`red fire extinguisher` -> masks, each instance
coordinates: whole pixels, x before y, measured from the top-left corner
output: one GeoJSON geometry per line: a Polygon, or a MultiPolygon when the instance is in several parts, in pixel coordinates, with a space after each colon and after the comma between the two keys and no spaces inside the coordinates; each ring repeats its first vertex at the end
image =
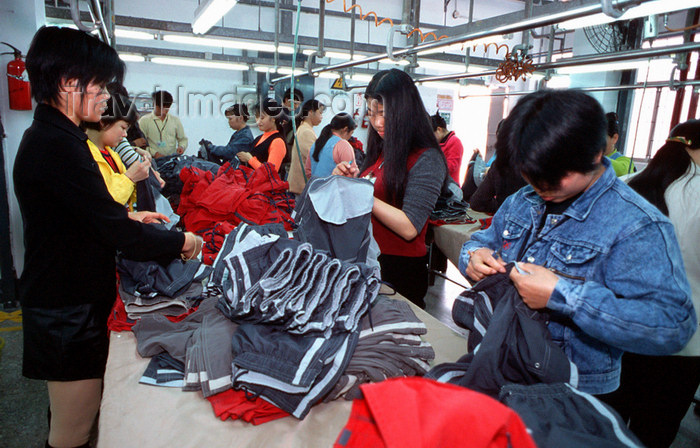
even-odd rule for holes
{"type": "Polygon", "coordinates": [[[8,89],[9,97],[10,109],[17,110],[32,110],[30,85],[24,61],[23,61],[21,51],[15,47],[5,42],[0,42],[12,48],[14,52],[1,53],[4,54],[14,54],[14,59],[8,63],[7,68],[8,89]]]}

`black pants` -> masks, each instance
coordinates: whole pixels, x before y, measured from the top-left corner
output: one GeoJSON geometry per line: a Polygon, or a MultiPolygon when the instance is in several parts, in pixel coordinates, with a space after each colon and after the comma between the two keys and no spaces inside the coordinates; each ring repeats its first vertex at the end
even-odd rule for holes
{"type": "Polygon", "coordinates": [[[382,254],[378,258],[381,269],[382,280],[394,287],[396,291],[421,308],[425,309],[424,297],[428,288],[428,271],[427,267],[428,255],[420,257],[410,257],[382,254]]]}
{"type": "Polygon", "coordinates": [[[647,356],[630,353],[625,353],[622,358],[621,384],[619,389],[609,394],[597,396],[603,401],[613,407],[621,416],[625,422],[629,422],[629,427],[645,446],[652,448],[670,446],[677,434],[680,424],[690,405],[700,382],[700,357],[668,356],[647,356]]]}

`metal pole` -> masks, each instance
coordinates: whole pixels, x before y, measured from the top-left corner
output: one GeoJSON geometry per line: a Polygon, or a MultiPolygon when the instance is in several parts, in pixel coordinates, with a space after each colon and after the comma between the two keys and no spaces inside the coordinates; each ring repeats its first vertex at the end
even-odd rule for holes
{"type": "MultiPolygon", "coordinates": [[[[622,90],[632,90],[648,88],[658,88],[660,89],[669,87],[667,83],[663,82],[650,82],[645,84],[643,83],[632,85],[588,87],[584,87],[576,88],[576,90],[591,92],[615,91],[622,90]]],[[[466,95],[462,97],[481,97],[504,96],[521,96],[536,92],[536,90],[532,90],[530,91],[502,92],[493,92],[489,94],[466,95]]],[[[683,83],[676,84],[681,88],[689,86],[700,86],[700,80],[695,81],[687,81],[683,83]]]]}
{"type": "MultiPolygon", "coordinates": [[[[518,32],[538,27],[556,24],[568,20],[588,16],[602,12],[602,6],[599,2],[572,8],[572,9],[544,16],[527,18],[515,23],[498,26],[489,30],[467,33],[461,36],[423,43],[414,47],[394,51],[392,55],[397,56],[406,55],[437,48],[445,47],[450,45],[493,36],[518,32]]],[[[349,61],[311,70],[313,74],[318,73],[372,63],[389,57],[388,53],[384,53],[366,58],[360,61],[349,61]]],[[[622,8],[647,2],[651,0],[620,0],[615,3],[618,8],[622,8]]],[[[290,75],[277,78],[272,82],[278,82],[292,77],[290,75]]]]}
{"type": "Polygon", "coordinates": [[[318,50],[318,55],[323,57],[324,53],[324,40],[325,26],[325,22],[326,0],[319,0],[320,4],[319,21],[319,27],[318,50]]]}
{"type": "MultiPolygon", "coordinates": [[[[694,42],[672,47],[663,47],[638,50],[631,50],[615,53],[590,55],[574,58],[568,58],[554,62],[542,64],[536,67],[537,70],[544,70],[587,65],[597,63],[605,63],[641,59],[678,53],[682,53],[700,50],[700,42],[694,42]]],[[[486,76],[495,74],[495,70],[479,73],[460,73],[445,75],[427,77],[416,80],[418,82],[424,82],[439,81],[486,76]]]]}

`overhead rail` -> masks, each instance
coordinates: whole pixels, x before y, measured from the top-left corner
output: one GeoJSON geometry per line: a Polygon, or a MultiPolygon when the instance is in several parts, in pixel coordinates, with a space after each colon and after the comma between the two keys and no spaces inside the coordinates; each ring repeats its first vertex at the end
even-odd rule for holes
{"type": "MultiPolygon", "coordinates": [[[[628,90],[632,90],[650,88],[654,88],[658,89],[671,87],[667,82],[658,81],[658,82],[639,83],[631,85],[607,86],[576,87],[576,90],[591,92],[615,91],[628,90]]],[[[473,97],[515,96],[521,96],[537,92],[535,90],[528,91],[496,92],[491,92],[487,94],[478,94],[460,95],[460,98],[473,97]]],[[[692,86],[700,86],[700,80],[690,80],[688,81],[676,83],[677,87],[682,88],[692,86]]]]}
{"type": "MultiPolygon", "coordinates": [[[[470,41],[495,36],[523,31],[539,27],[557,24],[563,21],[597,14],[603,11],[602,3],[593,3],[588,5],[574,6],[567,10],[542,16],[531,17],[512,23],[499,26],[486,30],[468,33],[458,36],[420,44],[409,48],[393,51],[392,56],[397,57],[417,53],[422,51],[445,47],[470,41]]],[[[311,72],[315,74],[327,71],[343,69],[375,62],[389,57],[387,52],[359,60],[343,62],[313,69],[311,72]]],[[[642,4],[653,0],[618,0],[614,5],[619,9],[642,4]]],[[[274,83],[290,78],[290,75],[272,79],[274,83]]]]}
{"type": "MultiPolygon", "coordinates": [[[[674,46],[624,51],[620,52],[605,54],[597,54],[571,58],[560,59],[559,61],[546,63],[536,66],[536,70],[546,70],[585,65],[596,63],[604,63],[643,59],[680,53],[684,53],[700,50],[700,42],[693,42],[674,46]]],[[[455,80],[467,78],[495,75],[496,71],[489,71],[480,73],[460,73],[420,78],[415,81],[421,83],[437,81],[455,80]]]]}

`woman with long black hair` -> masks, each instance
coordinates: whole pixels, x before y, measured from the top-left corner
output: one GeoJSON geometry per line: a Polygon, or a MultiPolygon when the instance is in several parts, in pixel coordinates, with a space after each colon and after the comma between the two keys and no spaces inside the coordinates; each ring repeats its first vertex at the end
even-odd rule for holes
{"type": "MultiPolygon", "coordinates": [[[[398,292],[419,306],[425,307],[424,297],[428,287],[427,254],[425,239],[428,220],[447,177],[446,161],[433,132],[429,117],[418,91],[409,75],[399,69],[379,71],[371,80],[365,92],[371,125],[368,136],[367,155],[358,175],[373,179],[375,198],[372,214],[373,233],[381,252],[379,260],[383,280],[394,286],[398,292]]],[[[353,164],[339,163],[333,173],[354,177],[359,171],[353,164]]]]}
{"type": "Polygon", "coordinates": [[[355,159],[354,150],[348,141],[356,128],[356,124],[352,116],[346,113],[340,113],[333,117],[330,123],[324,127],[319,137],[309,150],[311,155],[307,160],[305,168],[307,176],[324,177],[331,175],[336,165],[342,162],[347,162],[351,164],[355,164],[355,159]]]}
{"type": "MultiPolygon", "coordinates": [[[[621,386],[612,396],[609,403],[613,404],[624,419],[629,421],[629,427],[647,447],[667,447],[673,442],[682,420],[700,383],[700,331],[696,331],[691,339],[681,351],[671,356],[648,356],[625,352],[622,361],[621,386]]],[[[700,236],[700,120],[690,120],[676,126],[665,143],[657,152],[645,169],[630,180],[628,184],[670,218],[678,239],[696,313],[700,310],[700,246],[697,241],[700,236]]]]}
{"type": "Polygon", "coordinates": [[[251,152],[241,151],[236,155],[242,163],[248,164],[251,168],[256,169],[266,162],[271,163],[279,173],[283,176],[281,169],[287,153],[286,145],[283,136],[283,121],[285,117],[281,105],[274,100],[270,99],[265,99],[259,104],[254,106],[254,113],[256,117],[256,121],[258,128],[264,133],[254,139],[251,152]]]}

